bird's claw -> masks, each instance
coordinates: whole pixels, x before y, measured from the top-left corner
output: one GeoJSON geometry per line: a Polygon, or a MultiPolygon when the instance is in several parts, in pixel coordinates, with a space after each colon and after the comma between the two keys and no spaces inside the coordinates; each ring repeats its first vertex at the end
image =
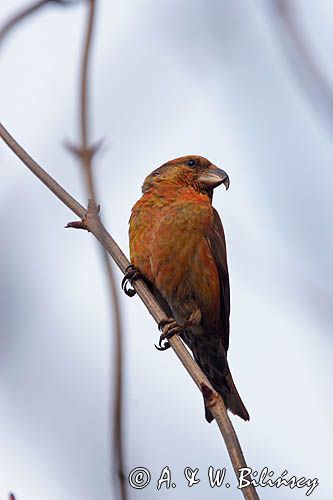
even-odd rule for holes
{"type": "Polygon", "coordinates": [[[158,325],[159,330],[161,330],[164,332],[160,336],[158,347],[155,343],[156,349],[160,351],[164,351],[171,347],[170,343],[168,341],[173,335],[178,334],[182,331],[184,325],[178,324],[174,318],[168,318],[170,319],[160,321],[158,325]],[[163,344],[164,340],[166,342],[163,344]]]}
{"type": "Polygon", "coordinates": [[[154,345],[156,349],[160,351],[164,351],[170,348],[171,346],[170,344],[162,334],[160,337],[158,347],[155,343],[154,345]],[[163,341],[165,340],[165,342],[163,345],[163,341]]]}
{"type": "Polygon", "coordinates": [[[132,285],[133,281],[140,279],[143,279],[144,277],[133,265],[129,265],[125,270],[125,274],[122,280],[121,285],[122,289],[127,296],[132,297],[136,294],[136,291],[128,286],[129,284],[132,285]]]}

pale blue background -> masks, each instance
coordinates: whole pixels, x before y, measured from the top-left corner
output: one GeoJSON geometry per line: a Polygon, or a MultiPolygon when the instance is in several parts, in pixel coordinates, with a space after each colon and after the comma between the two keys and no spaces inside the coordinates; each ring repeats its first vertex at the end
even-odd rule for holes
{"type": "MultiPolygon", "coordinates": [[[[270,1],[250,0],[219,1],[187,0],[100,0],[98,11],[98,35],[95,40],[92,79],[93,138],[105,138],[106,147],[97,160],[96,171],[103,218],[118,243],[127,251],[127,221],[145,175],[168,159],[191,153],[204,155],[230,173],[231,190],[218,189],[213,200],[223,219],[227,237],[232,297],[230,362],[239,390],[252,416],[249,424],[232,417],[248,463],[259,471],[266,465],[278,475],[286,469],[299,477],[319,477],[320,484],[311,497],[320,500],[332,499],[331,475],[332,407],[333,234],[332,230],[333,162],[332,129],[309,96],[285,51],[283,31],[270,1]]],[[[2,142],[0,146],[0,276],[0,499],[13,490],[19,500],[105,500],[111,498],[109,455],[109,402],[111,374],[110,322],[106,284],[95,242],[89,234],[62,229],[74,216],[26,170],[2,142]]],[[[125,326],[125,410],[126,470],[142,465],[151,469],[153,482],[145,491],[130,490],[130,500],[226,498],[240,499],[228,456],[216,426],[204,422],[202,401],[197,389],[171,351],[161,354],[152,347],[158,336],[155,324],[138,298],[120,297],[125,326]],[[210,490],[207,480],[207,466],[226,467],[232,488],[210,490]],[[177,489],[156,491],[155,485],[163,466],[170,465],[177,489]],[[187,466],[200,467],[201,484],[187,488],[181,471],[187,466]]],[[[85,17],[82,5],[66,9],[48,7],[8,37],[0,52],[0,98],[1,120],[29,152],[82,203],[86,203],[79,166],[63,147],[63,141],[77,139],[77,87],[78,57],[85,17]]],[[[333,82],[333,10],[331,0],[312,2],[294,1],[296,16],[308,45],[328,81],[333,82]]],[[[305,490],[265,489],[258,493],[268,500],[305,499],[305,490]]],[[[23,1],[1,0],[0,17],[2,21],[23,1]]]]}

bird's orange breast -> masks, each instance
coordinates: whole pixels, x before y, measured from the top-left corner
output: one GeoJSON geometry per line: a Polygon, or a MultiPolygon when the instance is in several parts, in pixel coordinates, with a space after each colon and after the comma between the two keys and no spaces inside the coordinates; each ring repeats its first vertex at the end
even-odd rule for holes
{"type": "Polygon", "coordinates": [[[213,213],[211,203],[207,196],[189,187],[178,192],[168,193],[149,191],[143,195],[133,208],[130,223],[130,249],[131,261],[160,291],[171,307],[173,301],[178,301],[185,298],[192,297],[203,312],[213,320],[218,312],[220,296],[220,287],[217,267],[207,239],[208,228],[213,224],[213,213]]]}

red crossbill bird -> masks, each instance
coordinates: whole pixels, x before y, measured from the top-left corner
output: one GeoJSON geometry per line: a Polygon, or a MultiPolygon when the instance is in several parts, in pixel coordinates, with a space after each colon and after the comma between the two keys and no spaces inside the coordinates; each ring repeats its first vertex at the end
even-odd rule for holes
{"type": "MultiPolygon", "coordinates": [[[[200,156],[185,156],[168,162],[155,170],[145,179],[142,188],[143,195],[134,206],[132,210],[129,229],[131,262],[138,273],[142,274],[150,289],[168,316],[173,317],[174,321],[169,330],[169,337],[173,331],[178,333],[192,352],[195,359],[215,389],[222,397],[228,409],[245,420],[249,420],[249,415],[238,393],[232,378],[228,364],[230,297],[226,245],[222,222],[217,212],[212,205],[213,189],[223,183],[228,190],[229,184],[228,175],[205,158],[200,156]]],[[[209,423],[214,418],[207,407],[204,412],[209,423]]]]}

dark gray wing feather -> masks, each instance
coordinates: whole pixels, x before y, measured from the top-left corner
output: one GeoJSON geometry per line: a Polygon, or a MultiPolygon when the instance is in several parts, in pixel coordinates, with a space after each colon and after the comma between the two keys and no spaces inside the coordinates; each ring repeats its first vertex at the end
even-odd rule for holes
{"type": "Polygon", "coordinates": [[[230,293],[229,278],[227,262],[226,244],[223,226],[221,220],[217,211],[213,207],[214,218],[213,225],[210,229],[208,235],[208,240],[218,269],[220,285],[220,324],[217,326],[221,329],[222,341],[225,352],[227,352],[229,345],[229,327],[230,305],[230,293]]]}

